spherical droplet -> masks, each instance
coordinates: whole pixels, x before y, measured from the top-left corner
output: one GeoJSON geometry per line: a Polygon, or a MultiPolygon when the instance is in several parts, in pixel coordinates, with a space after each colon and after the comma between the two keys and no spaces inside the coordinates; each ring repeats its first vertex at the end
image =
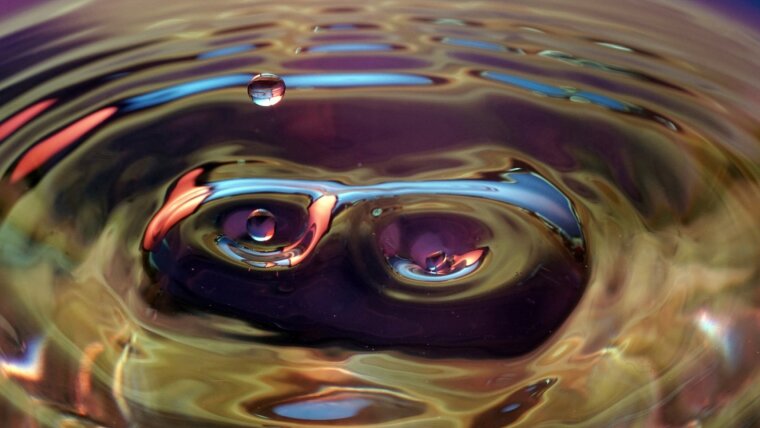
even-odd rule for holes
{"type": "Polygon", "coordinates": [[[249,235],[256,241],[261,242],[265,242],[269,240],[273,237],[275,232],[276,220],[273,214],[264,209],[256,209],[250,213],[247,219],[246,226],[249,235]]]}
{"type": "Polygon", "coordinates": [[[283,79],[276,75],[271,73],[261,73],[254,76],[248,86],[248,93],[254,104],[266,107],[272,106],[280,102],[284,96],[286,88],[283,79]]]}
{"type": "Polygon", "coordinates": [[[382,213],[383,212],[382,208],[376,208],[371,211],[371,215],[374,217],[379,217],[382,213]]]}

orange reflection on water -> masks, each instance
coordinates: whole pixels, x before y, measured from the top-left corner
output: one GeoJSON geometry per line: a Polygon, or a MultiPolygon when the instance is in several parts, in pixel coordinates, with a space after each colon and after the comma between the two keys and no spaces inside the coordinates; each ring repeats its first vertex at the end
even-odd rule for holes
{"type": "Polygon", "coordinates": [[[30,173],[44,164],[54,156],[59,153],[87,133],[117,112],[118,108],[111,106],[96,111],[84,117],[44,140],[34,146],[23,155],[11,174],[11,182],[15,183],[26,177],[30,173]]]}
{"type": "Polygon", "coordinates": [[[194,212],[202,203],[212,190],[207,186],[196,186],[195,181],[198,176],[204,171],[200,168],[197,168],[187,173],[178,181],[176,186],[172,191],[163,207],[153,218],[148,225],[143,242],[143,248],[147,250],[151,249],[174,225],[194,212]]]}
{"type": "MultiPolygon", "coordinates": [[[[327,230],[331,219],[332,211],[338,201],[336,195],[325,195],[315,200],[309,208],[309,225],[306,236],[309,240],[305,249],[290,258],[290,265],[294,266],[300,263],[303,259],[309,255],[327,230]]],[[[283,252],[289,252],[294,250],[303,243],[303,239],[297,243],[285,248],[283,252]]]]}
{"type": "Polygon", "coordinates": [[[15,115],[11,117],[0,125],[0,141],[3,140],[38,115],[55,103],[57,99],[46,99],[30,106],[15,115]]]}

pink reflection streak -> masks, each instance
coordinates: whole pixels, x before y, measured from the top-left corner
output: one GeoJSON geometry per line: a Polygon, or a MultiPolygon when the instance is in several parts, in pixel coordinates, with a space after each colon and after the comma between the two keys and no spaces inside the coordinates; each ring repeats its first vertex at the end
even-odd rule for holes
{"type": "MultiPolygon", "coordinates": [[[[310,223],[307,231],[307,235],[313,231],[313,235],[307,244],[307,247],[301,252],[290,257],[290,265],[294,266],[298,264],[311,253],[324,234],[327,230],[330,222],[332,211],[338,201],[336,195],[324,195],[313,202],[309,208],[309,219],[310,223]]],[[[286,253],[294,250],[304,242],[302,240],[282,250],[286,253]]]]}
{"type": "Polygon", "coordinates": [[[84,135],[113,115],[118,110],[116,107],[111,106],[96,111],[80,119],[46,139],[36,144],[22,156],[11,175],[10,182],[15,183],[25,178],[28,174],[37,169],[44,164],[54,156],[71,145],[84,135]]]}
{"type": "Polygon", "coordinates": [[[0,141],[2,141],[35,117],[47,109],[56,102],[56,99],[46,99],[30,106],[8,119],[0,125],[0,141]]]}
{"type": "Polygon", "coordinates": [[[143,241],[143,248],[146,250],[151,250],[175,224],[192,214],[203,202],[211,194],[211,188],[207,186],[196,186],[196,178],[204,171],[200,168],[196,168],[183,176],[172,191],[164,205],[153,218],[147,227],[143,241]]]}

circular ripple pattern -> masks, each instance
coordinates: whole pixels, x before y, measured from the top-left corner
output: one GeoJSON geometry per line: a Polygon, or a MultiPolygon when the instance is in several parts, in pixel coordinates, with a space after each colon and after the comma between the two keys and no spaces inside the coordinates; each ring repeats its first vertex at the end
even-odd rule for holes
{"type": "Polygon", "coordinates": [[[757,15],[733,1],[714,11],[697,2],[623,1],[611,6],[589,1],[439,2],[216,2],[210,5],[98,1],[12,6],[2,18],[0,71],[0,361],[0,425],[144,427],[349,426],[752,426],[758,423],[760,328],[760,219],[760,123],[757,15]]]}

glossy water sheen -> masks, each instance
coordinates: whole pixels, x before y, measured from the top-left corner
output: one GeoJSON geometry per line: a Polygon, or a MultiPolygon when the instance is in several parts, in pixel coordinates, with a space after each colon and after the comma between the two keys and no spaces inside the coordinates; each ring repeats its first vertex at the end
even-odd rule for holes
{"type": "Polygon", "coordinates": [[[760,39],[749,11],[736,20],[739,3],[714,11],[698,3],[657,1],[587,2],[235,2],[193,3],[94,0],[11,7],[0,28],[0,292],[0,426],[216,427],[271,426],[520,427],[747,427],[759,425],[760,279],[760,123],[760,39]]]}

